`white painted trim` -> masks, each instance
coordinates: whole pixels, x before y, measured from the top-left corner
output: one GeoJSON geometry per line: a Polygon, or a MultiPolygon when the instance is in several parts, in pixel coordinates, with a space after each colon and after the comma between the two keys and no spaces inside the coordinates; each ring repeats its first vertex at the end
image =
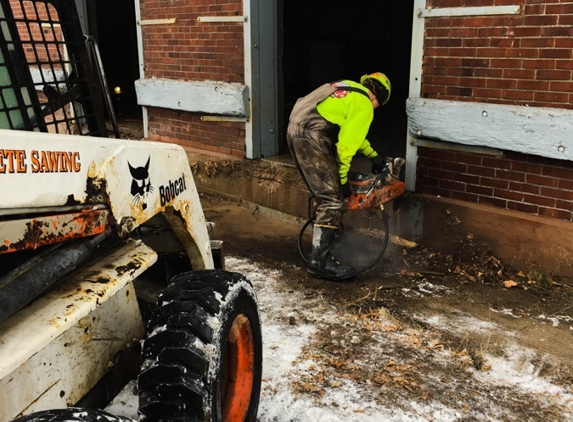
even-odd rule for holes
{"type": "Polygon", "coordinates": [[[248,102],[246,86],[240,84],[210,81],[186,81],[158,78],[140,79],[134,82],[139,105],[158,107],[182,111],[232,116],[246,117],[248,112],[247,106],[248,102]]]}
{"type": "MultiPolygon", "coordinates": [[[[252,60],[253,60],[251,47],[252,41],[251,33],[252,29],[252,20],[247,18],[251,16],[251,0],[243,0],[243,11],[246,23],[244,26],[244,37],[244,82],[247,87],[253,87],[252,74],[252,60]]],[[[254,159],[253,134],[253,126],[252,119],[249,119],[245,125],[245,157],[249,159],[254,159]]],[[[249,93],[249,97],[247,101],[247,111],[249,116],[252,116],[252,99],[249,93]]]]}
{"type": "Polygon", "coordinates": [[[203,121],[218,122],[247,122],[248,120],[247,118],[243,117],[220,116],[218,115],[208,115],[206,116],[201,116],[201,120],[203,121]]]}
{"type": "Polygon", "coordinates": [[[437,149],[451,151],[458,151],[466,153],[473,153],[492,156],[500,158],[504,155],[502,151],[498,149],[491,148],[485,147],[473,146],[441,141],[434,141],[430,140],[411,137],[410,141],[416,146],[424,147],[432,149],[437,149]]]}
{"type": "MultiPolygon", "coordinates": [[[[425,20],[418,17],[416,11],[425,8],[426,0],[415,0],[414,9],[412,31],[411,61],[410,68],[410,73],[409,96],[415,98],[419,97],[421,92],[422,68],[422,63],[423,57],[425,20]]],[[[411,191],[415,191],[417,160],[417,147],[415,143],[411,141],[410,131],[408,127],[407,133],[406,156],[406,177],[405,181],[407,190],[411,191]]]]}
{"type": "Polygon", "coordinates": [[[247,21],[247,17],[245,16],[201,16],[196,19],[200,22],[245,22],[247,21]]]}
{"type": "Polygon", "coordinates": [[[175,18],[167,18],[165,19],[155,19],[141,20],[137,21],[138,25],[141,26],[153,25],[170,24],[176,23],[177,19],[175,18]]]}
{"type": "Polygon", "coordinates": [[[408,98],[406,105],[409,129],[413,137],[451,142],[460,144],[500,149],[556,159],[573,161],[573,110],[552,108],[530,107],[471,102],[408,98]]]}
{"type": "MultiPolygon", "coordinates": [[[[136,25],[136,33],[137,47],[139,64],[139,73],[140,79],[145,79],[144,63],[143,50],[142,29],[140,25],[136,25]]],[[[148,138],[148,116],[147,107],[142,106],[142,117],[144,134],[144,138],[148,138]]],[[[141,18],[140,0],[135,0],[135,16],[136,22],[139,22],[141,18]]]]}
{"type": "Polygon", "coordinates": [[[494,6],[472,7],[454,7],[433,9],[431,8],[417,8],[417,16],[421,18],[444,17],[476,16],[501,15],[515,15],[520,13],[520,5],[507,5],[505,6],[494,6]]]}

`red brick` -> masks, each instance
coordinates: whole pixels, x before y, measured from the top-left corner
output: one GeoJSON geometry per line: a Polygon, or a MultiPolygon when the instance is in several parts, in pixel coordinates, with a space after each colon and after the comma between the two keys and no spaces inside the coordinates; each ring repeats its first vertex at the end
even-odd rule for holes
{"type": "Polygon", "coordinates": [[[463,163],[475,165],[482,165],[482,161],[483,157],[479,155],[467,154],[458,152],[456,153],[455,154],[455,161],[459,163],[463,163]]]}
{"type": "Polygon", "coordinates": [[[542,27],[539,34],[543,37],[570,37],[572,36],[572,32],[571,28],[563,27],[542,27]]]}
{"type": "Polygon", "coordinates": [[[480,178],[479,176],[464,174],[459,173],[461,174],[454,174],[454,180],[460,182],[467,184],[478,185],[480,185],[480,178]]]}
{"type": "Polygon", "coordinates": [[[482,68],[477,68],[473,70],[476,77],[497,78],[501,78],[502,74],[502,69],[482,68]]]}
{"type": "Polygon", "coordinates": [[[481,196],[486,196],[490,197],[493,196],[493,188],[490,188],[481,186],[467,185],[465,191],[469,193],[473,193],[477,194],[481,196]]]}
{"type": "Polygon", "coordinates": [[[461,47],[462,45],[462,40],[458,38],[441,38],[435,40],[435,46],[438,47],[461,47]]]}
{"type": "Polygon", "coordinates": [[[529,26],[545,26],[556,25],[558,20],[557,16],[547,14],[549,15],[544,15],[524,16],[524,25],[529,26]]]}
{"type": "Polygon", "coordinates": [[[529,91],[517,91],[507,90],[502,92],[502,96],[507,99],[517,100],[522,101],[529,102],[533,101],[534,97],[534,93],[529,91]]]}
{"type": "Polygon", "coordinates": [[[573,70],[573,60],[556,60],[555,63],[555,67],[556,69],[573,70]]]}
{"type": "Polygon", "coordinates": [[[475,88],[474,91],[474,95],[479,98],[501,98],[501,89],[479,88],[475,88]]]}
{"type": "Polygon", "coordinates": [[[572,217],[572,213],[567,211],[559,210],[555,209],[551,209],[540,207],[538,213],[541,216],[569,221],[571,221],[572,217]]]}
{"type": "Polygon", "coordinates": [[[515,191],[517,191],[530,194],[539,195],[540,191],[540,187],[539,186],[530,184],[513,182],[509,182],[509,189],[515,191]]]}
{"type": "Polygon", "coordinates": [[[508,171],[498,169],[497,171],[496,169],[496,177],[500,178],[504,180],[523,182],[525,181],[525,175],[524,173],[508,171]]]}
{"type": "Polygon", "coordinates": [[[486,83],[487,88],[492,88],[511,89],[515,89],[517,86],[517,81],[513,79],[488,79],[486,83]]]}
{"type": "Polygon", "coordinates": [[[448,95],[458,96],[463,97],[470,97],[473,95],[473,91],[471,88],[457,87],[447,87],[446,91],[448,95]]]}
{"type": "Polygon", "coordinates": [[[554,208],[556,204],[556,200],[553,198],[546,197],[539,195],[532,195],[527,194],[523,195],[523,202],[525,202],[531,204],[554,208]]]}
{"type": "Polygon", "coordinates": [[[565,91],[568,93],[573,92],[573,81],[569,81],[567,82],[551,82],[550,85],[550,90],[553,91],[565,91]]]}
{"type": "Polygon", "coordinates": [[[530,69],[505,69],[503,72],[503,78],[522,79],[534,79],[535,77],[535,71],[530,69]]]}
{"type": "Polygon", "coordinates": [[[507,180],[503,180],[494,178],[488,178],[482,177],[481,176],[480,181],[481,186],[490,187],[494,188],[507,189],[509,185],[509,183],[507,180]]]}
{"type": "Polygon", "coordinates": [[[434,178],[438,180],[449,180],[453,179],[453,173],[450,171],[434,168],[428,168],[427,171],[427,175],[432,178],[434,178]]]}
{"type": "Polygon", "coordinates": [[[557,187],[558,183],[558,180],[554,178],[550,177],[537,176],[537,175],[528,174],[527,176],[526,174],[526,182],[532,184],[542,186],[557,187]]]}
{"type": "MultiPolygon", "coordinates": [[[[525,48],[533,48],[537,47],[542,48],[547,48],[554,47],[557,42],[554,38],[525,38],[521,40],[521,46],[525,48]]],[[[560,46],[563,47],[565,46],[560,46]]]]}
{"type": "MultiPolygon", "coordinates": [[[[511,50],[512,49],[500,48],[481,48],[476,50],[476,57],[489,57],[494,58],[505,57],[507,56],[507,52],[511,50]]],[[[472,57],[473,55],[466,54],[467,57],[472,57]]]]}
{"type": "Polygon", "coordinates": [[[566,70],[537,70],[537,79],[546,80],[569,80],[571,77],[571,72],[566,70]]]}
{"type": "Polygon", "coordinates": [[[482,160],[482,165],[486,167],[501,169],[506,169],[506,170],[511,168],[511,161],[510,161],[506,159],[496,158],[485,156],[484,156],[482,160]]]}
{"type": "Polygon", "coordinates": [[[535,101],[545,102],[550,103],[567,103],[569,95],[565,93],[538,92],[535,92],[534,97],[535,101]]]}
{"type": "Polygon", "coordinates": [[[489,40],[489,45],[492,47],[517,48],[521,47],[521,41],[520,39],[512,38],[493,38],[489,40]]]}
{"type": "Polygon", "coordinates": [[[442,161],[448,161],[452,162],[455,161],[455,153],[450,151],[441,150],[433,149],[425,149],[425,155],[428,157],[436,159],[442,161]]]}
{"type": "Polygon", "coordinates": [[[555,208],[561,209],[564,210],[573,211],[573,202],[571,201],[565,201],[557,199],[556,202],[555,208]]]}
{"type": "Polygon", "coordinates": [[[454,67],[458,67],[462,65],[462,60],[461,58],[453,57],[437,57],[439,58],[435,58],[434,63],[435,61],[435,66],[445,67],[450,66],[454,67]]]}
{"type": "Polygon", "coordinates": [[[522,61],[520,59],[500,58],[492,58],[490,61],[492,67],[507,68],[514,68],[521,67],[521,65],[522,61]]]}
{"type": "Polygon", "coordinates": [[[495,170],[490,168],[479,166],[470,166],[472,165],[468,166],[468,174],[472,174],[480,176],[490,177],[494,177],[495,175],[495,170]]]}
{"type": "Polygon", "coordinates": [[[558,185],[559,188],[569,190],[573,190],[573,180],[565,180],[561,179],[563,180],[559,180],[558,185]]]}
{"type": "Polygon", "coordinates": [[[547,91],[549,90],[550,82],[544,81],[522,80],[518,81],[517,82],[517,88],[519,89],[523,89],[531,91],[533,94],[533,91],[547,91]]]}
{"type": "Polygon", "coordinates": [[[522,202],[524,197],[523,193],[510,191],[509,190],[495,189],[494,192],[494,197],[511,200],[518,202],[522,202]]]}
{"type": "Polygon", "coordinates": [[[537,27],[518,27],[516,28],[508,28],[508,32],[510,32],[513,36],[520,37],[537,37],[541,35],[544,36],[549,37],[554,36],[548,33],[542,34],[541,28],[537,27]]]}
{"type": "Polygon", "coordinates": [[[449,28],[440,27],[436,28],[428,27],[426,29],[426,37],[430,38],[435,37],[449,37],[454,35],[451,35],[451,29],[449,28]]]}
{"type": "Polygon", "coordinates": [[[555,48],[551,49],[541,49],[539,52],[539,58],[549,58],[570,59],[572,56],[571,49],[569,48],[565,49],[565,48],[562,49],[555,48]]]}
{"type": "Polygon", "coordinates": [[[573,192],[569,191],[564,191],[564,190],[541,187],[540,194],[541,195],[553,198],[557,198],[560,199],[567,201],[573,201],[573,192]]]}
{"type": "Polygon", "coordinates": [[[522,62],[523,68],[528,69],[555,69],[556,64],[556,60],[550,59],[524,59],[522,62]]]}
{"type": "Polygon", "coordinates": [[[573,25],[573,15],[560,15],[559,17],[558,24],[562,26],[571,25],[573,25]]]}
{"type": "Polygon", "coordinates": [[[569,3],[565,4],[550,4],[546,6],[546,13],[549,15],[564,15],[569,14],[569,15],[573,14],[573,3],[569,3]]]}
{"type": "Polygon", "coordinates": [[[494,37],[496,37],[507,36],[507,32],[508,32],[506,28],[499,28],[485,27],[483,28],[479,28],[479,37],[489,38],[494,37]]]}
{"type": "Polygon", "coordinates": [[[464,38],[462,44],[463,47],[489,47],[490,45],[490,41],[486,38],[464,38]]]}
{"type": "Polygon", "coordinates": [[[573,33],[571,38],[557,38],[555,41],[555,47],[560,48],[573,48],[573,33]]]}

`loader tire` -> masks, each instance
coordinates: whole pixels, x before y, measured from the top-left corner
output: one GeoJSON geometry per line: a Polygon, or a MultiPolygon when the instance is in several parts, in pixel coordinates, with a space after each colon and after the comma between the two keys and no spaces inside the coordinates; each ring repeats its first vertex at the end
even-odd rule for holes
{"type": "Polygon", "coordinates": [[[13,420],[13,422],[66,422],[73,421],[96,422],[136,422],[134,419],[123,417],[113,415],[104,411],[78,408],[67,408],[63,409],[58,409],[36,412],[13,420]]]}
{"type": "Polygon", "coordinates": [[[207,421],[212,422],[255,422],[258,409],[262,369],[262,345],[260,321],[256,299],[251,283],[241,274],[219,270],[189,271],[173,278],[170,285],[162,292],[147,327],[148,334],[142,345],[142,369],[138,378],[140,421],[149,422],[207,421]]]}

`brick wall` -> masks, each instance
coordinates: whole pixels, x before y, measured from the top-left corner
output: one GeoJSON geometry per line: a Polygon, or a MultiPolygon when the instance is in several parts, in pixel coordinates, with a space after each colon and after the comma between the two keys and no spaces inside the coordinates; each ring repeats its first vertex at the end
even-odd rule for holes
{"type": "MultiPolygon", "coordinates": [[[[58,23],[59,19],[58,13],[53,5],[42,2],[30,3],[32,2],[20,2],[20,0],[11,0],[10,4],[12,11],[13,17],[17,20],[16,24],[25,54],[27,62],[34,66],[48,61],[59,62],[65,55],[64,47],[61,43],[63,39],[62,31],[58,23]],[[24,17],[28,22],[21,22],[24,17]]],[[[54,64],[55,69],[60,70],[61,66],[54,64]]]]}
{"type": "MultiPolygon", "coordinates": [[[[141,20],[176,18],[176,24],[148,25],[142,27],[143,38],[145,78],[153,77],[180,80],[201,81],[205,80],[235,83],[244,83],[244,66],[243,23],[199,22],[198,16],[243,16],[243,6],[241,0],[212,0],[208,2],[194,0],[141,0],[141,20]]],[[[244,124],[220,122],[201,122],[200,115],[156,109],[149,110],[149,138],[153,140],[169,140],[187,146],[239,157],[245,157],[245,135],[244,124]]]]}
{"type": "MultiPolygon", "coordinates": [[[[426,98],[469,101],[537,107],[573,108],[573,0],[428,0],[427,8],[521,5],[520,15],[435,18],[426,18],[422,88],[421,95],[426,98]]],[[[501,158],[459,152],[419,148],[416,188],[418,192],[503,208],[557,219],[573,221],[573,163],[508,152],[501,158]]]]}
{"type": "Polygon", "coordinates": [[[437,18],[426,18],[422,97],[548,107],[573,108],[573,0],[428,0],[427,7],[439,8],[443,7],[521,5],[520,15],[437,18]]]}
{"type": "Polygon", "coordinates": [[[508,153],[501,158],[476,154],[422,148],[418,148],[417,192],[476,203],[558,219],[573,221],[573,162],[548,159],[515,153],[508,153]]]}
{"type": "Polygon", "coordinates": [[[194,148],[240,158],[244,158],[244,149],[245,129],[243,123],[229,122],[205,122],[192,113],[156,108],[149,108],[149,126],[155,128],[151,139],[160,141],[173,143],[188,147],[194,148]]]}

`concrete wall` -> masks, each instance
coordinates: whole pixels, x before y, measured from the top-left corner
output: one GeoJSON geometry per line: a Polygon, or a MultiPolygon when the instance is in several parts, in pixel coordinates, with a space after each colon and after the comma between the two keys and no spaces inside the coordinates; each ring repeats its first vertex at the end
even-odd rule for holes
{"type": "MultiPolygon", "coordinates": [[[[573,278],[573,243],[570,223],[463,201],[407,192],[399,209],[393,213],[390,207],[390,234],[428,247],[434,250],[453,254],[458,241],[470,236],[477,242],[488,246],[495,256],[525,272],[535,269],[544,272],[573,278]]],[[[289,159],[264,161],[246,160],[231,160],[220,156],[189,152],[188,155],[198,189],[202,192],[219,195],[235,200],[240,204],[260,213],[301,226],[307,219],[308,192],[297,171],[289,159]]]]}

